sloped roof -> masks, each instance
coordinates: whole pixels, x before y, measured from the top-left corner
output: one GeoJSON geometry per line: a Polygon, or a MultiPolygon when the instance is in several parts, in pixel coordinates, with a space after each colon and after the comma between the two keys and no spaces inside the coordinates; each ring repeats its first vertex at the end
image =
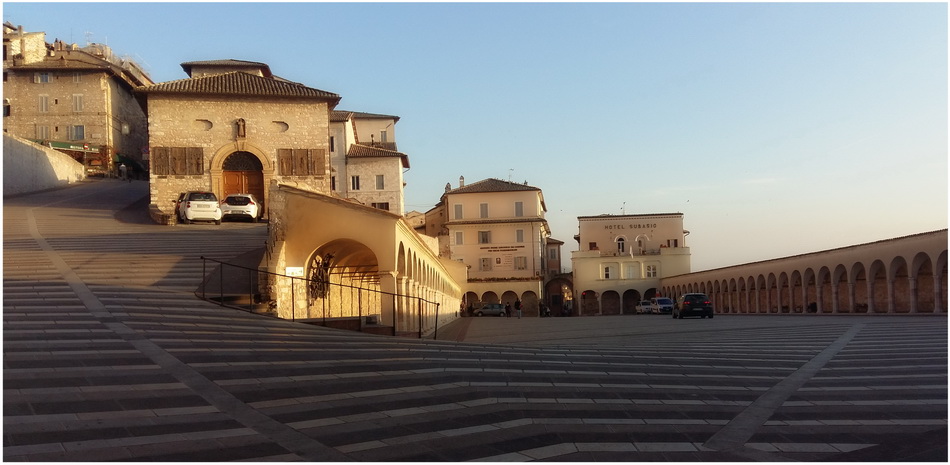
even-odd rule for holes
{"type": "Polygon", "coordinates": [[[397,157],[402,159],[402,166],[407,169],[410,168],[408,157],[406,154],[396,151],[380,147],[376,147],[359,144],[351,144],[346,154],[347,158],[374,158],[397,157]]]}
{"type": "Polygon", "coordinates": [[[539,188],[523,184],[515,183],[494,178],[489,178],[484,180],[469,184],[462,187],[451,190],[445,194],[460,194],[473,193],[496,192],[523,191],[540,191],[539,188]]]}
{"type": "Polygon", "coordinates": [[[307,99],[331,101],[334,105],[340,101],[340,95],[290,82],[257,76],[237,71],[195,78],[189,78],[136,88],[136,92],[151,94],[179,94],[202,95],[248,96],[307,99]]]}

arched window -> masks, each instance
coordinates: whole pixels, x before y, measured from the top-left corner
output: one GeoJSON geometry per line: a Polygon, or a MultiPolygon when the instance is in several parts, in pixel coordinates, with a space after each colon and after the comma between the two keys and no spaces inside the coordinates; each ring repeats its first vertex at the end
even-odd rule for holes
{"type": "Polygon", "coordinates": [[[625,239],[622,237],[618,237],[616,240],[618,253],[622,254],[625,253],[625,239]]]}

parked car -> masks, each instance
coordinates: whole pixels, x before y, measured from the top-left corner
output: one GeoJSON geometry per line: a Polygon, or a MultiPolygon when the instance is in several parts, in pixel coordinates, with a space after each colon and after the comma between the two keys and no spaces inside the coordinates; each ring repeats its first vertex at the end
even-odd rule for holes
{"type": "Polygon", "coordinates": [[[180,196],[178,203],[178,215],[182,223],[189,224],[193,221],[199,220],[208,221],[213,221],[217,224],[221,224],[222,212],[218,200],[214,193],[208,192],[192,191],[180,196]]]}
{"type": "Polygon", "coordinates": [[[675,304],[672,299],[663,297],[650,298],[650,305],[652,313],[659,314],[667,314],[672,313],[675,304]]]}
{"type": "Polygon", "coordinates": [[[483,305],[474,311],[475,316],[506,316],[507,314],[506,310],[504,305],[499,303],[489,303],[483,305]]]}
{"type": "Polygon", "coordinates": [[[262,215],[261,204],[255,196],[251,194],[245,194],[234,194],[228,195],[220,204],[223,219],[238,218],[249,219],[253,222],[257,222],[262,215]]]}
{"type": "Polygon", "coordinates": [[[651,304],[649,300],[640,300],[635,307],[635,309],[637,314],[652,313],[650,305],[651,304]]]}
{"type": "Polygon", "coordinates": [[[677,299],[677,304],[672,316],[680,319],[686,316],[697,316],[714,318],[714,311],[712,303],[707,295],[700,293],[689,293],[681,296],[677,299]]]}

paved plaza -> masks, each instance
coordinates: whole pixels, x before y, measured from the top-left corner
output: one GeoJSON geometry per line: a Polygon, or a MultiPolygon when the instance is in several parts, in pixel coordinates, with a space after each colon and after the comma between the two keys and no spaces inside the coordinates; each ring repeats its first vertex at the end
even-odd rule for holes
{"type": "Polygon", "coordinates": [[[206,274],[200,255],[231,262],[265,245],[267,224],[236,223],[159,226],[146,220],[147,184],[99,180],[60,190],[4,199],[4,460],[11,461],[629,461],[947,461],[947,315],[720,315],[713,319],[678,319],[657,315],[568,318],[464,318],[439,329],[437,341],[367,335],[270,318],[201,301],[194,294],[206,274]]]}

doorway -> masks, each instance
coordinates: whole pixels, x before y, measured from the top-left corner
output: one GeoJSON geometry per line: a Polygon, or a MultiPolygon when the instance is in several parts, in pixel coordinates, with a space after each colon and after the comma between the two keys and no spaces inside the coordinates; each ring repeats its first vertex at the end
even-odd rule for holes
{"type": "Polygon", "coordinates": [[[221,193],[222,199],[231,194],[245,193],[254,195],[261,202],[263,210],[264,194],[264,186],[263,167],[259,159],[253,153],[242,151],[232,153],[226,158],[222,166],[222,188],[221,193]]]}

